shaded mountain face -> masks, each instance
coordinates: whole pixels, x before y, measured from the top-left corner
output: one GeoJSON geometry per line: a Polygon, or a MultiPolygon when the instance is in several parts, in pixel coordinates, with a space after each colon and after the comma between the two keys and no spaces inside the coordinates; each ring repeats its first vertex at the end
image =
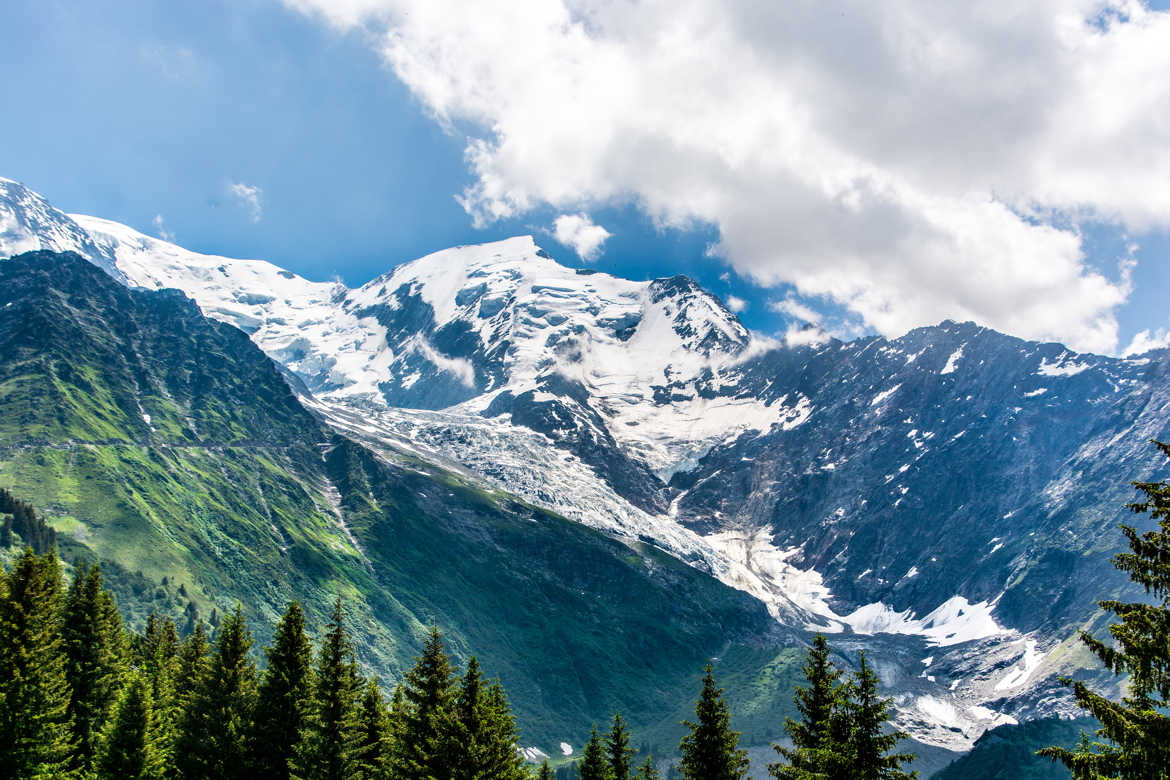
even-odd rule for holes
{"type": "Polygon", "coordinates": [[[1073,354],[1058,344],[1027,343],[971,324],[944,323],[894,340],[870,339],[767,353],[746,368],[740,384],[732,390],[766,399],[796,395],[809,400],[809,418],[804,424],[718,445],[693,468],[670,481],[680,521],[707,534],[729,527],[768,527],[778,548],[800,548],[792,563],[818,571],[842,608],[882,603],[891,615],[909,609],[921,616],[955,594],[974,602],[994,603],[997,622],[1024,630],[1061,631],[1080,621],[1095,599],[1120,584],[1103,554],[1121,541],[1116,527],[1132,494],[1128,481],[1151,475],[1158,461],[1147,441],[1170,434],[1170,359],[1165,351],[1127,360],[1073,354]]]}
{"type": "MultiPolygon", "coordinates": [[[[561,741],[579,745],[590,725],[621,709],[651,735],[676,740],[675,692],[692,686],[706,658],[731,653],[727,669],[749,685],[779,658],[796,662],[790,641],[759,602],[651,546],[620,540],[501,493],[477,477],[453,473],[404,452],[383,448],[377,453],[331,430],[299,402],[278,367],[237,328],[207,318],[181,292],[128,289],[76,254],[32,252],[0,264],[0,483],[36,505],[55,524],[65,559],[99,558],[122,606],[139,621],[152,609],[182,620],[188,610],[222,613],[241,601],[252,624],[270,627],[289,599],[301,599],[314,627],[324,625],[334,596],[345,597],[360,661],[388,683],[410,664],[432,622],[442,625],[458,658],[474,653],[508,686],[527,743],[551,753],[561,741]]],[[[765,711],[781,707],[787,691],[768,694],[765,711]]]]}
{"type": "Polygon", "coordinates": [[[1025,342],[969,324],[943,323],[902,337],[788,346],[749,333],[718,300],[683,276],[638,283],[561,267],[528,238],[446,250],[400,266],[358,289],[303,279],[268,263],[199,255],[101,219],[55,213],[61,232],[79,229],[133,286],[183,289],[207,316],[237,326],[289,373],[304,403],[337,432],[390,459],[403,456],[489,484],[631,543],[649,544],[755,598],[785,632],[826,631],[843,650],[867,649],[880,658],[882,676],[898,699],[900,723],[933,745],[966,746],[991,725],[1068,709],[1052,679],[1083,664],[1068,639],[1094,612],[1094,601],[1126,586],[1107,561],[1121,540],[1116,530],[1131,479],[1146,478],[1159,463],[1147,439],[1170,435],[1166,351],[1125,360],[1072,353],[1059,345],[1025,342]]]}

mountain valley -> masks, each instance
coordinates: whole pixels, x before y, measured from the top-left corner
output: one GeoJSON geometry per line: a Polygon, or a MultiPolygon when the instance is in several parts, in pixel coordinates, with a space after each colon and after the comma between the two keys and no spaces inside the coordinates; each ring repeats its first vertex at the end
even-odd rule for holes
{"type": "Polygon", "coordinates": [[[1160,464],[1148,440],[1170,436],[1170,351],[1116,359],[1014,338],[970,323],[943,322],[890,340],[871,336],[844,343],[812,329],[789,342],[749,332],[723,303],[684,276],[637,282],[558,264],[529,237],[444,250],[398,266],[359,288],[307,280],[267,262],[200,255],[101,218],[64,214],[19,183],[0,179],[0,257],[0,337],[0,483],[43,508],[72,552],[93,554],[123,570],[119,599],[144,613],[158,589],[167,608],[229,609],[202,594],[225,591],[274,615],[283,600],[299,594],[321,621],[332,593],[353,599],[363,662],[389,678],[401,673],[432,620],[489,658],[511,690],[523,733],[545,752],[582,740],[590,724],[619,707],[665,745],[677,737],[674,689],[694,685],[705,659],[714,656],[729,689],[742,694],[736,722],[751,745],[778,738],[804,641],[822,631],[842,653],[866,648],[897,706],[897,723],[926,746],[963,751],[996,725],[1076,712],[1055,675],[1099,676],[1074,640],[1077,629],[1101,630],[1094,602],[1130,588],[1110,565],[1131,480],[1149,478],[1160,464]]]}

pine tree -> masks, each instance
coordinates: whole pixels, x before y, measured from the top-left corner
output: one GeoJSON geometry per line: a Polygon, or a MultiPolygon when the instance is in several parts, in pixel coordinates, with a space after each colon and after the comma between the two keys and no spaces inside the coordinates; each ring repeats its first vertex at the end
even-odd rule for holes
{"type": "Polygon", "coordinates": [[[691,730],[680,743],[681,761],[678,768],[686,780],[738,780],[747,776],[749,763],[746,751],[738,749],[739,734],[730,729],[730,714],[728,706],[715,682],[711,665],[707,664],[700,695],[696,705],[696,722],[683,722],[691,730]]]}
{"type": "Polygon", "coordinates": [[[357,736],[354,750],[355,780],[380,780],[389,777],[389,751],[390,729],[389,717],[377,680],[370,680],[358,705],[357,718],[357,736]]]}
{"type": "Polygon", "coordinates": [[[190,636],[193,632],[198,621],[199,623],[198,610],[193,602],[188,601],[184,611],[183,625],[181,631],[181,636],[185,638],[190,636]]]}
{"type": "Polygon", "coordinates": [[[865,653],[860,652],[859,668],[847,686],[848,701],[846,707],[850,726],[848,756],[851,767],[849,777],[859,780],[911,780],[918,776],[916,771],[904,772],[901,766],[913,763],[914,755],[905,753],[895,754],[889,752],[910,735],[903,732],[887,732],[891,700],[878,696],[879,679],[868,664],[865,653]]]}
{"type": "Polygon", "coordinates": [[[195,625],[194,629],[183,642],[178,653],[174,682],[174,694],[180,707],[185,710],[189,708],[189,703],[210,663],[210,651],[205,630],[201,622],[195,625]]]}
{"type": "Polygon", "coordinates": [[[360,684],[352,650],[343,625],[344,613],[342,603],[338,597],[321,645],[314,682],[312,702],[302,740],[298,747],[296,760],[297,776],[314,780],[346,780],[354,773],[354,750],[357,737],[356,707],[360,684]]]}
{"type": "Polygon", "coordinates": [[[390,702],[388,716],[387,755],[387,765],[390,776],[396,778],[409,777],[409,759],[406,738],[406,732],[409,706],[405,696],[404,686],[400,684],[395,687],[390,702]]]}
{"type": "Polygon", "coordinates": [[[850,769],[847,753],[848,723],[843,709],[845,704],[844,687],[839,680],[841,673],[829,659],[830,649],[823,635],[817,634],[808,652],[804,672],[809,687],[796,689],[794,698],[801,720],[786,719],[785,728],[794,743],[792,748],[772,745],[786,762],[769,765],[768,770],[773,777],[798,780],[811,774],[832,778],[849,778],[850,769]]]}
{"type": "Polygon", "coordinates": [[[503,686],[495,679],[481,693],[482,726],[478,754],[478,764],[482,771],[481,777],[488,777],[500,780],[523,780],[528,777],[524,762],[518,748],[518,736],[508,700],[503,686]]]}
{"type": "Polygon", "coordinates": [[[152,757],[159,777],[170,778],[176,775],[175,757],[174,753],[182,714],[181,704],[176,689],[176,679],[178,675],[180,643],[173,620],[168,619],[157,619],[148,625],[148,630],[138,643],[139,666],[148,685],[152,706],[152,728],[151,737],[152,757]]]}
{"type": "Polygon", "coordinates": [[[86,773],[90,770],[101,732],[116,698],[124,668],[125,640],[121,618],[109,592],[104,589],[100,568],[96,564],[86,569],[80,566],[67,592],[62,620],[62,631],[66,678],[72,690],[68,714],[73,725],[77,768],[86,773]]]}
{"type": "MultiPolygon", "coordinates": [[[[1129,687],[1126,695],[1117,703],[1091,690],[1085,683],[1065,678],[1061,682],[1072,687],[1076,703],[1102,723],[1095,740],[1086,738],[1073,750],[1053,746],[1039,752],[1065,765],[1077,780],[1112,778],[1131,780],[1167,777],[1170,764],[1170,664],[1170,481],[1132,483],[1143,495],[1139,501],[1127,505],[1130,510],[1157,522],[1157,528],[1141,534],[1131,526],[1121,525],[1131,552],[1114,555],[1113,564],[1149,594],[1154,601],[1131,603],[1113,600],[1099,602],[1102,609],[1121,619],[1108,627],[1113,640],[1110,645],[1082,631],[1081,640],[1115,675],[1128,676],[1129,687]]],[[[1170,458],[1170,444],[1153,441],[1162,454],[1170,458]]]]}
{"type": "Polygon", "coordinates": [[[538,780],[554,780],[555,776],[551,767],[547,759],[542,762],[542,763],[538,771],[538,780]]]}
{"type": "Polygon", "coordinates": [[[615,714],[611,729],[606,737],[605,744],[610,769],[613,780],[629,780],[631,776],[633,757],[636,751],[629,747],[629,732],[619,712],[615,714]]]}
{"type": "Polygon", "coordinates": [[[474,780],[491,777],[501,780],[520,779],[527,777],[517,746],[515,726],[506,696],[498,681],[485,685],[477,658],[473,656],[469,661],[467,670],[460,681],[454,704],[457,732],[455,736],[455,779],[460,780],[474,780]]]}
{"type": "Polygon", "coordinates": [[[249,657],[252,640],[246,626],[241,607],[237,605],[236,611],[224,619],[216,641],[216,651],[204,668],[188,701],[177,747],[177,764],[187,780],[202,779],[233,780],[253,777],[247,763],[246,737],[255,704],[257,684],[255,667],[249,657]]]}
{"type": "Polygon", "coordinates": [[[437,627],[432,627],[421,654],[405,676],[403,688],[405,714],[400,743],[403,749],[403,769],[407,777],[427,778],[449,778],[455,774],[458,751],[456,717],[454,711],[454,674],[437,627]]]}
{"type": "Polygon", "coordinates": [[[174,622],[169,618],[163,618],[152,612],[149,616],[146,630],[140,637],[136,637],[132,643],[134,650],[135,661],[141,668],[151,668],[166,664],[177,657],[181,643],[174,622]]]}
{"type": "Polygon", "coordinates": [[[70,696],[65,674],[65,659],[61,648],[60,629],[61,575],[55,551],[40,557],[27,547],[10,571],[0,574],[0,780],[68,777],[74,747],[68,709],[70,696]]]}
{"type": "Polygon", "coordinates": [[[459,780],[471,780],[483,774],[484,707],[482,699],[483,680],[477,658],[473,656],[469,659],[467,669],[459,684],[458,692],[455,697],[455,713],[458,727],[456,769],[455,777],[459,780]]]}
{"type": "Polygon", "coordinates": [[[591,736],[584,749],[582,759],[578,767],[578,772],[581,780],[611,780],[610,769],[606,761],[605,750],[596,725],[593,725],[591,736]]]}
{"type": "Polygon", "coordinates": [[[636,776],[637,780],[660,780],[660,775],[655,766],[652,757],[648,756],[639,768],[636,776]]]}
{"type": "Polygon", "coordinates": [[[276,627],[271,646],[266,649],[267,664],[259,688],[249,747],[252,767],[257,776],[285,780],[290,777],[292,760],[303,730],[306,726],[312,699],[312,650],[305,628],[304,614],[298,602],[292,601],[276,627]]]}
{"type": "Polygon", "coordinates": [[[113,710],[111,719],[98,743],[98,750],[95,757],[96,773],[99,780],[143,780],[160,776],[158,760],[153,750],[153,717],[149,683],[139,674],[134,674],[125,686],[113,710]]]}

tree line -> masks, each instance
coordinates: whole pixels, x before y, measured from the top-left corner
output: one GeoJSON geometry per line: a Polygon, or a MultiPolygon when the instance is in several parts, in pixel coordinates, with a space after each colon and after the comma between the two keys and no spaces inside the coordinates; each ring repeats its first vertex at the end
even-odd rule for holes
{"type": "Polygon", "coordinates": [[[252,659],[252,638],[239,607],[224,618],[212,641],[201,622],[183,639],[172,621],[152,615],[142,634],[127,630],[96,566],[80,567],[66,588],[55,551],[40,555],[28,547],[8,570],[0,571],[0,780],[38,778],[181,780],[268,778],[334,780],[528,778],[507,696],[499,682],[485,679],[474,657],[458,676],[437,629],[432,629],[420,655],[387,702],[377,680],[361,677],[343,624],[344,608],[339,598],[314,654],[300,605],[292,601],[277,626],[260,672],[252,659]]]}
{"type": "Polygon", "coordinates": [[[56,533],[43,519],[37,515],[32,505],[18,499],[5,489],[0,487],[0,547],[12,547],[17,535],[40,554],[52,550],[56,543],[56,533]]]}
{"type": "MultiPolygon", "coordinates": [[[[126,627],[97,565],[78,565],[67,585],[55,549],[41,555],[28,546],[9,568],[0,568],[0,780],[35,778],[178,780],[273,778],[281,780],[518,780],[532,776],[522,756],[507,694],[498,680],[486,680],[474,656],[460,675],[433,627],[415,663],[386,700],[378,680],[362,678],[346,631],[340,598],[314,650],[300,605],[292,601],[276,626],[261,671],[253,660],[253,640],[240,607],[220,620],[213,638],[200,620],[182,637],[171,619],[151,614],[141,634],[126,627]]],[[[876,696],[877,679],[864,663],[851,684],[837,683],[823,637],[817,637],[806,667],[810,688],[796,691],[803,721],[787,723],[797,748],[780,752],[792,762],[771,767],[776,777],[822,777],[791,772],[816,771],[815,762],[832,754],[854,768],[910,759],[884,755],[901,735],[884,734],[889,702],[876,696]]],[[[730,709],[708,664],[677,763],[667,777],[718,780],[746,777],[749,761],[730,725],[730,709]]],[[[636,763],[629,729],[619,712],[603,736],[596,726],[572,772],[582,780],[652,780],[661,777],[650,755],[636,763]]],[[[547,760],[535,772],[539,779],[556,776],[547,760]]]]}

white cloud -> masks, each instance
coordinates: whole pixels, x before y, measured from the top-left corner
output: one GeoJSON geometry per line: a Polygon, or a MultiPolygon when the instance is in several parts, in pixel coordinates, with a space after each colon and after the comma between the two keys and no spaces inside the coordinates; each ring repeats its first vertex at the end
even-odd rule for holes
{"type": "Polygon", "coordinates": [[[237,198],[248,211],[253,222],[259,222],[262,215],[262,206],[261,201],[262,191],[260,187],[251,185],[241,182],[231,183],[229,189],[230,193],[237,198]]]}
{"type": "Polygon", "coordinates": [[[787,327],[784,337],[785,344],[790,347],[795,347],[809,345],[817,345],[829,341],[832,336],[818,326],[807,324],[802,326],[794,323],[787,327]]]}
{"type": "Polygon", "coordinates": [[[152,221],[152,224],[158,237],[165,241],[170,242],[174,242],[174,233],[166,228],[163,216],[160,214],[156,214],[152,221]]]}
{"type": "Polygon", "coordinates": [[[594,260],[600,253],[602,245],[612,235],[604,227],[594,224],[589,216],[583,213],[559,215],[554,221],[554,236],[557,241],[572,248],[586,262],[594,260]]]}
{"type": "Polygon", "coordinates": [[[733,295],[728,295],[725,302],[728,308],[733,312],[738,314],[748,308],[748,301],[733,295]]]}
{"type": "Polygon", "coordinates": [[[1124,357],[1140,355],[1155,349],[1164,349],[1170,347],[1170,332],[1164,329],[1159,329],[1152,333],[1149,329],[1138,332],[1122,353],[1124,357]]]}
{"type": "Polygon", "coordinates": [[[720,231],[716,252],[741,275],[766,285],[789,283],[803,296],[825,296],[887,336],[946,318],[972,320],[1025,337],[1062,340],[1080,350],[1115,351],[1119,335],[1114,310],[1128,298],[1128,278],[1112,279],[1085,263],[1078,222],[1107,220],[1137,232],[1170,224],[1170,13],[1149,11],[1139,0],[992,0],[976,3],[730,0],[483,0],[285,0],[298,9],[319,14],[338,27],[368,29],[386,62],[433,116],[454,134],[469,129],[467,159],[475,179],[460,200],[480,224],[549,204],[566,212],[631,199],[662,225],[712,224],[720,231]]]}
{"type": "Polygon", "coordinates": [[[821,322],[822,316],[819,312],[800,302],[791,295],[784,299],[769,302],[768,307],[775,312],[787,315],[804,323],[817,325],[821,322]]]}

